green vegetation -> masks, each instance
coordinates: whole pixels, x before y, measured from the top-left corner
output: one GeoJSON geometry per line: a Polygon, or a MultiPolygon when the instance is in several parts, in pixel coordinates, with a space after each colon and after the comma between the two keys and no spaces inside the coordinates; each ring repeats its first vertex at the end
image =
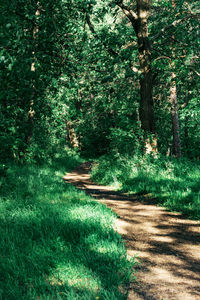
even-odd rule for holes
{"type": "Polygon", "coordinates": [[[121,190],[157,198],[158,203],[171,209],[180,211],[190,217],[199,219],[200,213],[199,203],[200,105],[199,21],[200,13],[198,0],[153,0],[53,0],[11,0],[1,1],[0,28],[0,201],[1,250],[0,255],[0,299],[63,299],[85,299],[123,299],[123,285],[128,282],[131,268],[119,236],[112,229],[113,214],[105,207],[95,202],[83,193],[62,182],[61,176],[82,161],[80,157],[99,160],[93,171],[93,179],[109,184],[114,182],[121,190]]]}
{"type": "Polygon", "coordinates": [[[53,162],[43,166],[30,165],[24,166],[9,166],[5,173],[5,179],[1,181],[0,216],[0,299],[113,299],[125,299],[126,292],[124,286],[128,284],[132,270],[133,263],[127,260],[126,252],[120,236],[113,230],[114,214],[102,204],[96,202],[74,187],[63,182],[62,175],[80,162],[77,156],[70,157],[66,152],[65,156],[57,156],[53,162]]]}
{"type": "Polygon", "coordinates": [[[149,199],[156,197],[157,203],[173,211],[178,211],[191,218],[198,219],[200,220],[200,176],[199,178],[200,163],[195,163],[186,159],[181,159],[177,160],[173,158],[147,156],[137,157],[105,156],[98,160],[92,172],[92,178],[97,181],[104,184],[114,184],[120,191],[138,194],[138,200],[142,200],[144,196],[148,196],[149,199]]]}
{"type": "Polygon", "coordinates": [[[195,160],[200,154],[199,140],[200,136],[199,109],[200,67],[198,50],[200,46],[199,34],[199,1],[160,0],[148,1],[143,6],[143,0],[130,1],[126,0],[53,0],[30,1],[22,0],[11,0],[1,3],[0,30],[1,28],[0,65],[1,88],[0,97],[0,160],[4,165],[6,161],[34,162],[43,161],[54,155],[57,146],[67,144],[79,148],[85,155],[95,157],[109,152],[114,149],[122,154],[134,155],[145,150],[145,145],[150,146],[150,140],[157,140],[158,152],[164,155],[185,156],[195,160]]]}

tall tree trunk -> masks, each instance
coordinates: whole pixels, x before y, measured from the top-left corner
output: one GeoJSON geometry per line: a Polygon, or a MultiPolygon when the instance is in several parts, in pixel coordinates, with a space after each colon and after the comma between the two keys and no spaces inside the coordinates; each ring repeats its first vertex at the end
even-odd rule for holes
{"type": "MultiPolygon", "coordinates": [[[[175,48],[173,44],[174,36],[173,34],[172,36],[171,49],[172,59],[170,64],[171,70],[170,90],[170,94],[171,112],[172,123],[173,141],[173,153],[176,157],[180,157],[181,155],[181,149],[180,130],[179,122],[178,111],[177,90],[176,83],[175,62],[174,64],[175,56],[175,48]]],[[[172,0],[172,5],[174,11],[176,6],[175,0],[172,0]]]]}
{"type": "Polygon", "coordinates": [[[139,55],[139,61],[141,74],[140,85],[140,116],[141,126],[144,131],[146,136],[145,138],[146,152],[157,152],[157,141],[155,133],[154,106],[153,108],[153,84],[151,64],[151,46],[150,41],[148,35],[148,19],[151,5],[151,1],[147,0],[137,0],[137,18],[134,27],[137,38],[139,55]],[[147,137],[149,135],[151,135],[151,138],[147,137]]]}
{"type": "Polygon", "coordinates": [[[68,135],[72,148],[79,148],[79,144],[78,140],[74,127],[73,128],[73,123],[71,121],[67,121],[68,135]]]}
{"type": "MultiPolygon", "coordinates": [[[[141,74],[140,85],[140,108],[139,112],[142,130],[143,128],[145,135],[145,147],[147,153],[152,152],[157,152],[157,140],[156,135],[154,115],[153,98],[153,82],[151,64],[151,45],[148,34],[148,19],[150,11],[151,5],[151,0],[137,0],[137,7],[135,12],[128,6],[124,5],[123,0],[117,0],[116,3],[122,10],[125,15],[130,21],[136,34],[137,38],[138,47],[139,55],[139,61],[141,74]]],[[[118,54],[108,48],[109,52],[115,56],[118,54]]],[[[92,32],[95,30],[91,27],[91,22],[88,24],[92,32]]]]}
{"type": "Polygon", "coordinates": [[[188,151],[189,149],[189,134],[188,125],[189,117],[187,116],[185,117],[184,126],[184,143],[185,153],[188,157],[189,151],[188,151]]]}
{"type": "Polygon", "coordinates": [[[176,157],[180,157],[181,155],[181,148],[180,131],[179,126],[178,107],[177,95],[176,80],[176,72],[175,74],[173,63],[171,63],[171,67],[172,71],[171,72],[170,91],[170,95],[171,111],[172,124],[173,140],[173,153],[176,157]]]}

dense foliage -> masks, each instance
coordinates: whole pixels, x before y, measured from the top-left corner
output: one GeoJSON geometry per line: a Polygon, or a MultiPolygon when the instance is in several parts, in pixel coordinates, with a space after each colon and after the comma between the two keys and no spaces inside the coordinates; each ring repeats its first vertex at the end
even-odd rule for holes
{"type": "Polygon", "coordinates": [[[180,211],[193,218],[200,218],[199,182],[200,124],[199,108],[200,70],[199,1],[179,0],[53,0],[11,0],[1,1],[0,30],[0,190],[0,226],[1,242],[0,299],[125,299],[132,265],[128,260],[120,237],[112,230],[113,214],[106,207],[96,203],[83,193],[61,182],[61,176],[80,162],[79,154],[93,159],[103,155],[93,172],[95,180],[107,183],[116,183],[117,187],[127,191],[158,198],[161,204],[171,209],[180,211]],[[73,147],[73,155],[68,155],[73,147]]]}
{"type": "Polygon", "coordinates": [[[93,168],[92,175],[93,180],[101,183],[114,185],[116,189],[136,195],[140,201],[145,200],[151,202],[153,198],[158,204],[171,210],[180,212],[186,216],[191,218],[200,220],[200,192],[199,188],[200,184],[199,175],[199,164],[192,162],[187,159],[183,159],[177,160],[173,158],[167,158],[162,156],[155,158],[148,156],[125,157],[109,155],[110,156],[102,156],[94,166],[93,168]]]}
{"type": "Polygon", "coordinates": [[[12,1],[1,3],[1,46],[0,51],[1,93],[0,112],[1,116],[0,137],[1,148],[0,153],[1,161],[12,159],[20,161],[29,160],[40,160],[54,152],[57,146],[65,143],[65,137],[77,138],[76,146],[89,155],[99,155],[113,150],[120,153],[133,154],[144,149],[146,135],[154,134],[155,130],[145,127],[145,122],[155,123],[158,152],[173,154],[173,122],[171,122],[171,110],[176,109],[183,155],[193,158],[199,157],[199,100],[198,96],[199,82],[199,20],[198,1],[189,2],[185,1],[146,1],[148,8],[142,12],[148,15],[144,22],[148,28],[147,37],[151,52],[146,62],[152,73],[152,81],[148,88],[153,88],[154,112],[145,115],[149,100],[143,99],[142,78],[146,76],[140,61],[141,51],[136,29],[131,21],[130,14],[138,13],[138,19],[144,8],[143,1],[83,1],[56,0],[51,3],[47,0],[37,1],[12,1]],[[170,98],[171,84],[176,84],[176,95],[177,101],[175,109],[170,98]],[[69,122],[73,134],[69,133],[69,122]]]}

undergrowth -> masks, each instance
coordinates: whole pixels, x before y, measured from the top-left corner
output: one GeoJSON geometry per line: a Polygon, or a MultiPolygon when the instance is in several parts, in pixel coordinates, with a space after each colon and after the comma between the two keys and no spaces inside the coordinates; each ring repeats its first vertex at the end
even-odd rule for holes
{"type": "Polygon", "coordinates": [[[55,157],[54,161],[44,166],[29,165],[25,166],[6,166],[1,180],[0,211],[0,299],[12,300],[17,299],[88,299],[126,299],[126,288],[132,272],[133,263],[128,260],[124,245],[119,235],[113,230],[114,214],[105,206],[93,200],[83,192],[70,185],[63,182],[62,177],[65,173],[81,162],[80,158],[65,155],[55,157]]]}
{"type": "Polygon", "coordinates": [[[138,193],[138,198],[142,200],[142,195],[147,195],[148,193],[149,198],[156,197],[158,203],[173,211],[177,211],[182,213],[188,217],[196,219],[200,219],[200,168],[200,162],[193,162],[184,158],[178,159],[167,157],[138,156],[134,157],[129,157],[111,156],[107,156],[101,157],[94,166],[92,173],[93,180],[103,184],[113,184],[121,191],[132,193],[138,193]]]}

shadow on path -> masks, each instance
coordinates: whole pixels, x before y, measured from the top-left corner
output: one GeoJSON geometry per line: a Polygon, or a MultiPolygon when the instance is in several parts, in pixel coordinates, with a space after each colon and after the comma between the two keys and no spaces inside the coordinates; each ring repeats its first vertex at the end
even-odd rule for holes
{"type": "Polygon", "coordinates": [[[106,205],[118,214],[119,218],[115,222],[116,229],[123,237],[129,257],[137,255],[141,263],[137,269],[137,283],[130,284],[129,299],[137,300],[141,299],[150,300],[180,300],[200,300],[200,222],[186,219],[181,214],[169,212],[163,208],[156,206],[156,199],[148,199],[148,195],[144,194],[127,195],[113,190],[112,187],[98,185],[92,182],[89,175],[91,163],[84,163],[77,169],[63,177],[65,181],[73,184],[106,205]]]}

